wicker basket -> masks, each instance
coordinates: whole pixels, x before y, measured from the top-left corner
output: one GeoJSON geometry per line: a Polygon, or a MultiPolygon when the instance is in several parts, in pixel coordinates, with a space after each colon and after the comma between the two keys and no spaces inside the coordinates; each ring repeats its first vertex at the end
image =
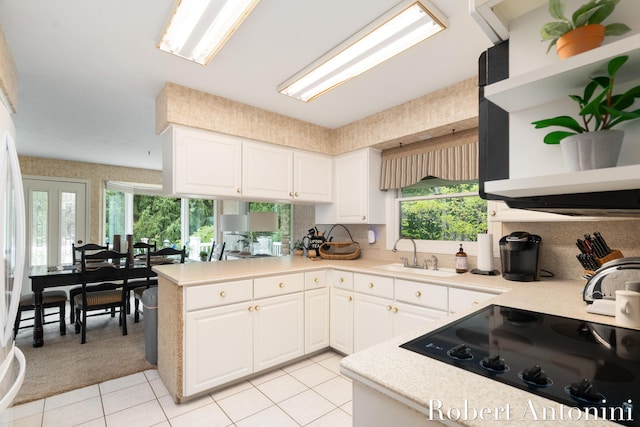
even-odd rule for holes
{"type": "Polygon", "coordinates": [[[361,253],[361,249],[359,243],[353,240],[351,234],[347,228],[340,224],[335,224],[330,230],[326,237],[328,240],[332,230],[337,226],[343,227],[348,233],[351,240],[350,242],[332,242],[328,241],[321,245],[319,249],[320,258],[334,260],[353,260],[359,258],[361,253]]]}

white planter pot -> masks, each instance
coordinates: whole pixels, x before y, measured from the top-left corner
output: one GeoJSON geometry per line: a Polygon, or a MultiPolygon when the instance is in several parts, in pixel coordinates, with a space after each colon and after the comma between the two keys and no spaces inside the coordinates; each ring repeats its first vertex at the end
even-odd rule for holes
{"type": "Polygon", "coordinates": [[[619,155],[624,136],[624,131],[618,130],[604,130],[577,134],[564,138],[560,143],[565,164],[568,171],[570,172],[603,168],[614,167],[617,165],[619,155]]]}

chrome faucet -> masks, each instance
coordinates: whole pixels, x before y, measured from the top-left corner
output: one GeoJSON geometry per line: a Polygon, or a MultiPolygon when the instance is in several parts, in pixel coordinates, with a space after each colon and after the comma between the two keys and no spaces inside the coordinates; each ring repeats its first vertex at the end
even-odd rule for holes
{"type": "Polygon", "coordinates": [[[421,268],[418,264],[417,257],[417,250],[415,241],[411,238],[405,237],[400,237],[394,244],[392,251],[393,253],[397,252],[397,250],[396,246],[399,241],[403,239],[405,239],[409,240],[413,243],[414,251],[413,261],[413,265],[407,265],[408,263],[405,259],[405,266],[410,267],[416,267],[421,268]]]}
{"type": "Polygon", "coordinates": [[[436,271],[438,270],[438,258],[434,255],[432,255],[431,258],[433,265],[433,270],[436,271]]]}

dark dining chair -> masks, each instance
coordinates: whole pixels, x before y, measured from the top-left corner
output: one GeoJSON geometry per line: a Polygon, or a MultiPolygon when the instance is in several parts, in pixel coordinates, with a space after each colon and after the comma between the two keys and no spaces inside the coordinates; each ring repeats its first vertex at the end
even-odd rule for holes
{"type": "MultiPolygon", "coordinates": [[[[170,247],[166,247],[154,252],[148,252],[149,258],[148,264],[149,274],[151,274],[151,268],[153,264],[157,265],[171,263],[184,263],[186,258],[186,248],[185,246],[180,250],[170,247]]],[[[153,277],[145,284],[147,285],[137,287],[133,290],[134,294],[134,322],[139,323],[140,305],[140,300],[141,302],[143,292],[150,287],[157,286],[157,278],[153,277]]]]}
{"type": "Polygon", "coordinates": [[[213,242],[209,256],[209,261],[218,261],[222,260],[226,243],[226,242],[215,244],[215,242],[213,242]]]}
{"type": "MultiPolygon", "coordinates": [[[[60,324],[60,335],[66,335],[66,321],[65,323],[67,294],[64,290],[43,291],[42,304],[42,325],[59,322],[60,324]],[[60,319],[51,321],[46,321],[46,316],[58,315],[60,319]],[[58,308],[58,312],[50,313],[45,313],[48,308],[58,308]]],[[[34,294],[27,294],[21,296],[19,303],[18,310],[14,324],[14,339],[19,329],[28,328],[33,328],[33,324],[24,326],[19,326],[22,320],[35,320],[35,315],[34,294]],[[34,310],[34,317],[22,318],[22,313],[34,310]]]]}
{"type": "Polygon", "coordinates": [[[130,263],[129,252],[123,253],[107,250],[94,253],[82,252],[81,263],[82,292],[75,296],[75,333],[81,333],[81,344],[86,343],[87,316],[89,312],[100,311],[92,315],[100,315],[109,314],[109,310],[119,312],[119,324],[122,328],[122,334],[127,335],[126,313],[128,292],[127,288],[130,263]],[[89,286],[103,286],[103,291],[88,290],[89,286]]]}
{"type": "MultiPolygon", "coordinates": [[[[76,246],[72,242],[72,257],[74,265],[79,265],[81,261],[81,257],[83,253],[94,253],[109,249],[108,244],[103,246],[98,244],[90,243],[80,246],[76,246]]],[[[70,324],[75,324],[75,307],[74,298],[82,292],[82,286],[76,286],[69,289],[69,297],[70,311],[69,315],[70,319],[70,324]]],[[[104,290],[103,287],[97,286],[94,289],[93,287],[88,291],[90,292],[94,290],[98,291],[100,290],[104,290]]]]}
{"type": "Polygon", "coordinates": [[[128,282],[127,313],[130,314],[130,296],[132,291],[139,287],[143,287],[147,288],[154,285],[157,285],[157,278],[152,275],[151,266],[151,253],[156,251],[157,247],[155,243],[136,242],[132,246],[134,253],[134,268],[142,268],[146,269],[146,275],[141,278],[130,278],[128,282]]]}

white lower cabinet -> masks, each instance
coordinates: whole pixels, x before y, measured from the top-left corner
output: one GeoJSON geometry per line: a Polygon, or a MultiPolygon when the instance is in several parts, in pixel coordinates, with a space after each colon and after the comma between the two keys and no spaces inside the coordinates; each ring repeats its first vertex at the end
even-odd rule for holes
{"type": "Polygon", "coordinates": [[[251,302],[247,302],[191,312],[187,313],[185,321],[185,349],[184,360],[185,381],[184,393],[186,397],[253,373],[253,327],[254,317],[252,312],[248,310],[251,302]]]}
{"type": "Polygon", "coordinates": [[[329,347],[330,343],[330,321],[329,317],[330,313],[330,301],[329,288],[324,288],[305,291],[305,299],[304,310],[305,322],[304,326],[305,332],[305,355],[321,349],[329,347]]]}
{"type": "Polygon", "coordinates": [[[354,296],[354,351],[357,352],[370,346],[376,344],[393,337],[393,320],[392,315],[393,301],[378,297],[357,293],[354,296]]]}
{"type": "Polygon", "coordinates": [[[259,371],[293,359],[300,356],[304,355],[304,298],[302,292],[254,301],[254,371],[259,371]]]}
{"type": "Polygon", "coordinates": [[[356,352],[396,336],[419,328],[450,313],[469,308],[495,296],[497,292],[467,289],[345,271],[318,270],[309,272],[276,275],[253,279],[189,287],[185,287],[184,364],[184,396],[188,397],[319,350],[329,347],[345,354],[356,352]]]}
{"type": "MultiPolygon", "coordinates": [[[[288,361],[304,355],[304,292],[296,292],[289,294],[187,312],[185,320],[184,383],[184,395],[189,396],[288,361]]],[[[220,285],[207,285],[213,287],[220,285]]]]}

